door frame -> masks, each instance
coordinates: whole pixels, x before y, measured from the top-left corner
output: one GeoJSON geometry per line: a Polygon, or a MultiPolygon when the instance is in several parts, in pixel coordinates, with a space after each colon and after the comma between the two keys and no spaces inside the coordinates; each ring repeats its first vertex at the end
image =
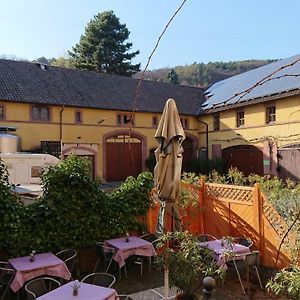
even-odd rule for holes
{"type": "Polygon", "coordinates": [[[107,133],[103,135],[103,165],[102,167],[103,181],[106,182],[107,166],[106,161],[107,141],[109,139],[117,135],[128,135],[141,141],[142,153],[142,165],[141,163],[142,168],[142,172],[145,171],[146,167],[145,165],[145,161],[147,157],[147,137],[144,135],[138,132],[132,130],[126,129],[118,129],[120,130],[115,130],[107,133]]]}

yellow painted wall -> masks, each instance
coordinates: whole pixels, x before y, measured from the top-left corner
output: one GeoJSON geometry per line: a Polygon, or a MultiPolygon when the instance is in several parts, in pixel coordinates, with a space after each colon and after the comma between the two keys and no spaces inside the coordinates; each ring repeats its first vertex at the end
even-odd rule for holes
{"type": "MultiPolygon", "coordinates": [[[[204,115],[200,117],[200,120],[208,123],[209,133],[209,157],[211,157],[211,150],[212,144],[222,144],[222,149],[230,146],[251,144],[257,147],[262,147],[262,140],[266,137],[271,137],[277,142],[279,147],[289,144],[300,143],[300,97],[297,96],[286,98],[277,100],[272,102],[276,107],[276,120],[275,124],[266,124],[265,119],[266,121],[265,113],[266,107],[269,103],[264,103],[246,106],[241,108],[239,108],[245,112],[245,126],[242,128],[236,128],[236,109],[231,109],[226,111],[220,112],[220,131],[213,131],[213,114],[204,115]]],[[[205,126],[201,125],[201,133],[200,142],[203,146],[205,142],[205,126]]]]}
{"type": "MultiPolygon", "coordinates": [[[[15,103],[0,101],[0,105],[4,105],[5,108],[6,120],[0,121],[0,126],[12,126],[17,127],[16,133],[21,139],[21,151],[31,151],[40,147],[40,141],[60,141],[60,132],[62,132],[62,142],[66,144],[98,144],[98,149],[97,163],[98,175],[102,177],[103,171],[103,136],[117,130],[128,130],[130,127],[126,126],[117,126],[117,117],[118,111],[70,107],[52,106],[50,112],[51,118],[50,122],[36,122],[31,121],[31,104],[15,103]],[[75,124],[75,112],[79,110],[82,114],[82,124],[75,124]],[[60,115],[62,115],[62,124],[60,127],[60,115]],[[104,118],[106,119],[100,124],[97,123],[104,118]]],[[[145,113],[135,113],[135,124],[131,130],[140,134],[146,136],[147,152],[148,156],[150,149],[156,148],[158,144],[154,137],[157,128],[152,128],[152,118],[155,114],[159,119],[162,114],[145,113]]],[[[183,116],[189,120],[189,130],[186,131],[198,138],[197,132],[199,125],[194,117],[183,116]]]]}

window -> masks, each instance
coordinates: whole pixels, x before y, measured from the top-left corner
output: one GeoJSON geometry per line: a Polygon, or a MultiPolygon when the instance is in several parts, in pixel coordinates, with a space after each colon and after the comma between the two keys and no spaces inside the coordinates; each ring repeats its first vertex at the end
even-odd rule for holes
{"type": "Polygon", "coordinates": [[[75,123],[82,123],[82,115],[81,111],[75,111],[75,123]]]}
{"type": "Polygon", "coordinates": [[[189,127],[189,125],[188,118],[180,118],[182,126],[184,129],[188,129],[189,127]]]}
{"type": "Polygon", "coordinates": [[[218,115],[214,115],[213,118],[213,130],[215,131],[220,130],[220,116],[218,115]]]}
{"type": "Polygon", "coordinates": [[[158,117],[157,116],[153,116],[152,119],[152,127],[157,127],[158,125],[158,117]]]}
{"type": "Polygon", "coordinates": [[[37,121],[50,121],[50,111],[49,107],[45,106],[32,106],[32,120],[37,121]]]}
{"type": "Polygon", "coordinates": [[[275,122],[276,120],[276,110],[275,106],[271,106],[266,108],[266,122],[267,124],[271,124],[275,122]]]}
{"type": "Polygon", "coordinates": [[[117,115],[117,125],[126,126],[130,126],[131,124],[134,125],[134,120],[133,115],[129,114],[122,114],[122,113],[117,115]]]}
{"type": "Polygon", "coordinates": [[[4,106],[0,106],[0,120],[4,120],[5,118],[5,113],[4,106]]]}
{"type": "Polygon", "coordinates": [[[245,125],[244,112],[242,111],[238,112],[237,111],[236,119],[237,127],[243,127],[245,125]]]}

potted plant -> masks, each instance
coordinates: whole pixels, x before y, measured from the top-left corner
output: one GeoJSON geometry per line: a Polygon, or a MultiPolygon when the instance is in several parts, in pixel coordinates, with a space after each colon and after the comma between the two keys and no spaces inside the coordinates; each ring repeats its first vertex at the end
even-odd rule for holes
{"type": "Polygon", "coordinates": [[[167,269],[169,272],[169,278],[170,286],[178,288],[179,292],[176,299],[187,300],[195,300],[197,293],[201,294],[202,284],[202,280],[205,276],[222,277],[224,273],[224,271],[216,266],[211,251],[200,247],[195,237],[187,232],[169,232],[163,235],[162,235],[157,246],[159,254],[156,259],[156,264],[161,271],[167,269]]]}

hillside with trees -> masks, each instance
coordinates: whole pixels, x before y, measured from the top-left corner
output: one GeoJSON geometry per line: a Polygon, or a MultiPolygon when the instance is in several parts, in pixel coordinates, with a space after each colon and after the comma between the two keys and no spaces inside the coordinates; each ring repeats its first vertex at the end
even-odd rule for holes
{"type": "MultiPolygon", "coordinates": [[[[172,68],[163,68],[155,70],[147,71],[145,73],[144,79],[148,80],[168,82],[178,83],[184,85],[202,87],[207,87],[217,82],[230,77],[270,63],[276,60],[267,59],[269,60],[248,60],[240,61],[218,62],[210,62],[206,64],[202,63],[194,63],[190,65],[181,66],[177,66],[172,68]]],[[[135,75],[138,79],[141,75],[141,72],[135,75]]]]}
{"type": "MultiPolygon", "coordinates": [[[[268,60],[248,60],[240,61],[218,62],[209,62],[208,64],[200,63],[194,63],[190,65],[178,66],[171,68],[164,68],[146,71],[144,78],[146,80],[160,81],[191,86],[201,87],[205,88],[219,81],[230,77],[270,63],[277,60],[266,59],[268,60]]],[[[67,54],[65,57],[51,58],[40,57],[31,62],[36,62],[46,64],[53,66],[74,69],[76,69],[70,57],[67,54]]],[[[2,55],[0,58],[5,59],[27,61],[26,59],[13,56],[8,56],[2,55]]],[[[135,78],[140,78],[142,73],[139,72],[134,75],[135,78]]]]}

